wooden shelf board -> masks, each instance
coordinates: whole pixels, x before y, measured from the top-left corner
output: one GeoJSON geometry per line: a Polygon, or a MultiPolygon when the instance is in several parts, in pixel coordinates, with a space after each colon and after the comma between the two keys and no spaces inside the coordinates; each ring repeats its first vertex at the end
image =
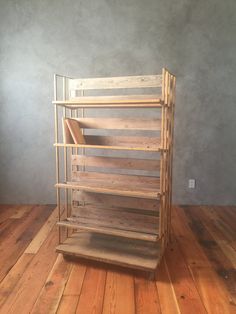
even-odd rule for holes
{"type": "Polygon", "coordinates": [[[134,187],[133,186],[131,190],[131,187],[128,182],[126,185],[122,184],[117,184],[117,185],[108,181],[106,184],[102,182],[94,182],[82,181],[82,180],[79,182],[75,182],[59,183],[54,186],[57,188],[61,188],[79,190],[90,192],[106,194],[117,195],[123,196],[136,197],[150,199],[159,199],[160,193],[158,189],[150,188],[145,188],[138,186],[134,187]]]}
{"type": "Polygon", "coordinates": [[[97,234],[89,232],[82,232],[80,233],[74,233],[71,237],[66,239],[65,242],[57,246],[56,251],[66,255],[70,255],[102,262],[114,264],[127,267],[151,271],[155,270],[158,264],[160,255],[159,244],[151,242],[130,239],[130,240],[114,236],[97,234]]]}
{"type": "Polygon", "coordinates": [[[160,95],[119,95],[115,96],[89,96],[79,97],[73,98],[69,100],[59,100],[51,102],[54,104],[65,105],[75,106],[73,105],[78,105],[86,107],[89,106],[103,106],[107,107],[108,106],[113,107],[122,106],[126,107],[131,106],[140,106],[140,105],[145,107],[150,105],[155,106],[162,104],[161,97],[160,95]]]}
{"type": "Polygon", "coordinates": [[[80,144],[71,144],[59,143],[55,143],[54,146],[57,147],[62,147],[81,148],[86,148],[101,149],[120,150],[124,150],[141,151],[145,151],[156,152],[165,151],[159,147],[148,147],[150,148],[144,147],[137,147],[119,146],[112,146],[98,145],[80,144]]]}
{"type": "Polygon", "coordinates": [[[119,229],[111,227],[105,227],[93,224],[83,223],[85,222],[80,222],[80,217],[76,221],[66,219],[57,223],[59,226],[63,226],[69,228],[76,229],[93,232],[95,233],[111,235],[121,237],[132,239],[136,239],[139,240],[156,242],[158,239],[158,235],[156,234],[141,233],[141,232],[126,230],[119,229]]]}

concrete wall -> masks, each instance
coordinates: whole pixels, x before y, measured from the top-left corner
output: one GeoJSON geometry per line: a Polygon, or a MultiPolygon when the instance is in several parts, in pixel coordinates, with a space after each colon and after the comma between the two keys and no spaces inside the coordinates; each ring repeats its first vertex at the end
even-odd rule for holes
{"type": "Polygon", "coordinates": [[[55,203],[55,192],[53,186],[55,179],[53,139],[53,111],[51,103],[53,92],[53,72],[80,77],[132,75],[158,73],[164,65],[177,75],[177,94],[175,136],[174,178],[174,202],[185,204],[232,204],[236,202],[236,169],[235,165],[236,155],[235,135],[236,109],[236,40],[236,0],[181,0],[177,1],[167,0],[129,0],[125,1],[117,0],[76,0],[6,1],[0,0],[0,172],[1,182],[0,197],[1,203],[55,203]],[[197,183],[195,190],[189,190],[187,184],[188,178],[195,178],[197,183]]]}

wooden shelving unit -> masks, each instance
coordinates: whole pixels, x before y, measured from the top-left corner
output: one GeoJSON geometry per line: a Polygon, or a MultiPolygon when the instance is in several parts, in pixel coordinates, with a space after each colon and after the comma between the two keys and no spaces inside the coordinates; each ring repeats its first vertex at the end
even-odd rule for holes
{"type": "Polygon", "coordinates": [[[55,74],[54,82],[55,136],[56,162],[56,177],[57,203],[59,215],[59,244],[56,249],[63,254],[150,271],[154,271],[160,261],[170,237],[173,137],[173,130],[176,78],[164,68],[161,75],[154,75],[87,79],[76,79],[55,74]],[[122,95],[117,95],[118,90],[122,91],[122,95]],[[134,89],[136,94],[130,94],[134,89]]]}

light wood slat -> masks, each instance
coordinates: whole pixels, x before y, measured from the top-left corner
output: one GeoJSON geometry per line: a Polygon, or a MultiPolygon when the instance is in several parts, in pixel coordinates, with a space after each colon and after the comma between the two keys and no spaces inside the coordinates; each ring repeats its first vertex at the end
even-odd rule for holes
{"type": "Polygon", "coordinates": [[[105,145],[79,144],[69,144],[59,143],[55,143],[54,146],[57,147],[62,147],[81,148],[87,148],[100,149],[119,150],[138,151],[154,152],[167,151],[164,149],[160,149],[162,148],[158,146],[144,147],[138,147],[120,146],[109,146],[105,145]]]}
{"type": "Polygon", "coordinates": [[[80,90],[103,89],[117,89],[121,88],[125,89],[130,88],[154,88],[162,86],[162,75],[144,75],[140,76],[135,76],[113,77],[92,78],[78,79],[74,79],[69,81],[69,90],[80,90]]]}
{"type": "Polygon", "coordinates": [[[138,118],[140,119],[120,118],[78,118],[76,119],[79,123],[80,128],[89,129],[111,129],[116,130],[114,129],[123,130],[123,129],[130,130],[149,130],[160,131],[161,125],[161,120],[159,119],[146,119],[138,118]]]}
{"type": "Polygon", "coordinates": [[[126,185],[127,189],[131,188],[131,183],[133,187],[154,188],[158,189],[159,187],[160,179],[157,177],[147,176],[131,175],[107,173],[91,172],[76,171],[72,171],[72,181],[76,180],[78,182],[90,182],[98,184],[98,185],[102,183],[113,185],[120,184],[126,185]]]}
{"type": "Polygon", "coordinates": [[[104,168],[109,168],[130,169],[134,169],[150,171],[160,170],[160,160],[143,159],[131,158],[126,158],[104,157],[96,156],[76,155],[72,155],[72,159],[71,157],[72,162],[72,166],[86,166],[104,168]]]}
{"type": "Polygon", "coordinates": [[[147,149],[160,147],[160,138],[156,137],[151,137],[131,136],[103,136],[89,135],[85,135],[85,142],[90,145],[98,145],[111,146],[109,147],[116,146],[120,146],[132,148],[139,147],[147,149]]]}
{"type": "Polygon", "coordinates": [[[91,103],[77,102],[76,100],[60,101],[53,101],[52,103],[58,106],[65,107],[69,109],[88,108],[120,108],[124,109],[129,108],[141,108],[145,109],[152,108],[161,108],[163,105],[162,101],[158,99],[157,102],[151,103],[137,103],[139,104],[133,103],[91,103]]]}
{"type": "Polygon", "coordinates": [[[124,230],[112,228],[98,226],[96,225],[92,225],[84,223],[80,221],[71,221],[65,220],[57,223],[59,226],[63,226],[69,228],[88,231],[100,234],[104,234],[133,239],[156,242],[158,238],[157,235],[152,235],[150,234],[124,230]]]}
{"type": "Polygon", "coordinates": [[[141,209],[145,211],[156,212],[160,211],[159,210],[159,201],[157,200],[147,199],[143,199],[132,197],[133,198],[123,196],[109,195],[93,193],[88,193],[84,191],[79,191],[76,190],[72,191],[72,199],[76,202],[80,201],[83,202],[88,205],[93,205],[107,207],[111,210],[115,207],[123,207],[128,208],[133,210],[137,210],[141,209]]]}
{"type": "Polygon", "coordinates": [[[101,235],[90,233],[86,233],[75,233],[62,244],[57,246],[56,251],[62,253],[103,262],[110,263],[122,266],[146,270],[155,270],[159,261],[159,247],[156,243],[132,239],[128,240],[123,238],[105,235],[101,235]]]}
{"type": "Polygon", "coordinates": [[[68,219],[70,221],[78,221],[82,222],[86,224],[95,225],[103,227],[113,228],[118,229],[130,231],[137,231],[143,233],[158,234],[158,224],[159,218],[154,215],[146,215],[141,211],[132,212],[125,208],[107,208],[91,206],[83,206],[73,207],[71,215],[68,219]]]}
{"type": "Polygon", "coordinates": [[[91,182],[89,183],[79,183],[72,182],[74,183],[67,182],[69,183],[59,183],[54,186],[60,188],[72,189],[76,189],[85,191],[90,192],[101,193],[108,194],[125,196],[136,197],[151,199],[158,199],[160,195],[160,193],[155,189],[148,189],[140,188],[136,189],[132,188],[132,190],[126,186],[118,185],[114,186],[102,184],[99,184],[99,187],[95,182],[95,184],[91,182]]]}
{"type": "MultiPolygon", "coordinates": [[[[81,205],[77,206],[72,206],[71,218],[82,217],[92,219],[97,219],[105,224],[104,219],[118,219],[125,220],[117,223],[117,228],[122,228],[127,225],[127,228],[131,228],[128,230],[132,230],[133,223],[139,224],[140,231],[144,232],[145,231],[151,231],[154,227],[156,228],[156,224],[159,219],[157,214],[158,213],[154,211],[149,213],[145,210],[141,209],[131,209],[124,207],[115,207],[111,208],[111,207],[108,208],[101,206],[88,205],[84,206],[81,205]]],[[[156,229],[155,230],[150,233],[155,233],[156,229]]]]}

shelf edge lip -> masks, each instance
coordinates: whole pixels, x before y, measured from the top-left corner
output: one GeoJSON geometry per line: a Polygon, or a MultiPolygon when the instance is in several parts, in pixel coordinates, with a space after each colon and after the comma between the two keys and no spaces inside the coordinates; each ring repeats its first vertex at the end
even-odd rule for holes
{"type": "MultiPolygon", "coordinates": [[[[84,230],[88,230],[88,232],[95,233],[103,234],[106,235],[106,234],[109,235],[109,234],[115,237],[119,237],[126,238],[134,239],[151,242],[158,242],[159,238],[159,234],[154,234],[142,232],[140,232],[129,230],[120,229],[110,228],[113,230],[117,231],[117,233],[120,232],[129,232],[130,234],[134,233],[138,233],[141,235],[146,235],[146,237],[144,236],[143,238],[142,236],[135,238],[137,237],[134,237],[126,235],[127,236],[117,234],[113,234],[109,233],[108,227],[101,227],[106,229],[107,228],[107,232],[100,232],[93,230],[89,230],[89,228],[91,229],[94,227],[92,226],[85,226],[87,227],[82,226],[78,226],[75,224],[71,224],[64,220],[62,220],[57,222],[57,225],[66,227],[67,228],[77,229],[84,230]]],[[[99,229],[99,227],[96,228],[99,229]]]]}
{"type": "Polygon", "coordinates": [[[64,182],[59,182],[54,185],[55,188],[78,190],[89,191],[101,194],[107,194],[124,196],[141,198],[150,199],[159,199],[161,194],[161,192],[157,190],[156,192],[153,192],[153,195],[149,195],[149,197],[145,192],[144,196],[143,193],[140,197],[139,193],[135,194],[136,193],[123,193],[123,191],[117,192],[119,193],[115,192],[118,191],[115,189],[107,191],[97,191],[97,189],[96,188],[84,187],[78,184],[73,184],[64,182]]]}
{"type": "Polygon", "coordinates": [[[112,104],[86,104],[88,105],[84,104],[68,103],[61,102],[63,103],[54,103],[53,101],[53,105],[55,105],[70,108],[110,108],[108,109],[117,108],[144,108],[142,109],[149,108],[160,108],[164,106],[166,106],[161,102],[157,103],[153,103],[145,104],[147,103],[133,104],[118,104],[120,103],[112,104]]]}
{"type": "Polygon", "coordinates": [[[72,144],[58,143],[54,143],[53,146],[56,147],[63,147],[82,148],[86,148],[97,149],[101,149],[120,150],[128,150],[145,151],[154,152],[167,151],[167,149],[157,148],[153,148],[137,147],[119,146],[113,146],[99,145],[81,144],[72,144]]]}
{"type": "Polygon", "coordinates": [[[127,105],[152,104],[159,104],[163,103],[163,101],[161,97],[151,97],[151,94],[150,97],[145,99],[137,98],[136,100],[135,98],[131,99],[119,99],[118,95],[117,98],[110,99],[108,98],[103,100],[98,98],[102,96],[98,96],[97,102],[96,99],[89,99],[85,97],[82,99],[77,99],[57,100],[52,100],[52,104],[58,104],[79,105],[84,105],[82,106],[91,105],[105,105],[103,106],[110,105],[127,105]]]}

